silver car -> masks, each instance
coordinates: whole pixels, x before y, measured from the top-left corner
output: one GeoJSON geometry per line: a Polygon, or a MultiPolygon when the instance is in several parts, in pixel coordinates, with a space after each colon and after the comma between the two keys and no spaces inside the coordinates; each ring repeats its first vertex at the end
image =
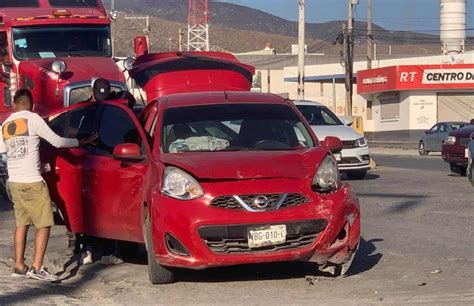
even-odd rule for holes
{"type": "Polygon", "coordinates": [[[442,152],[442,144],[445,138],[453,131],[466,126],[470,124],[467,122],[441,122],[434,125],[431,129],[427,130],[423,136],[419,141],[418,147],[418,151],[420,155],[427,155],[431,152],[442,152]]]}

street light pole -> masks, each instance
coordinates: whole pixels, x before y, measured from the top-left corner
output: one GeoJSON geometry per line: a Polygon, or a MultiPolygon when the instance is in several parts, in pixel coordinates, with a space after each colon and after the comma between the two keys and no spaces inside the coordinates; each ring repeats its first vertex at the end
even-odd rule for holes
{"type": "Polygon", "coordinates": [[[298,42],[298,88],[297,95],[299,100],[304,99],[304,88],[305,66],[305,0],[298,0],[299,8],[299,19],[298,42]]]}
{"type": "Polygon", "coordinates": [[[372,0],[368,0],[368,13],[367,34],[367,69],[372,69],[373,51],[373,47],[372,26],[372,0]]]}
{"type": "Polygon", "coordinates": [[[358,4],[359,0],[348,0],[348,26],[346,40],[346,45],[347,47],[346,54],[346,103],[345,112],[346,116],[352,116],[353,84],[353,72],[354,50],[354,43],[353,26],[354,22],[353,15],[354,6],[358,4]]]}

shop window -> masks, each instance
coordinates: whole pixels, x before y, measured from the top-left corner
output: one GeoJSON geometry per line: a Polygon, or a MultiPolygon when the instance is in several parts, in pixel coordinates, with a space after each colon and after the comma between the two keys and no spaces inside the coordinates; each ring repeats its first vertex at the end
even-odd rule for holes
{"type": "Polygon", "coordinates": [[[380,102],[381,108],[381,120],[398,120],[400,117],[400,97],[399,93],[386,93],[388,94],[383,94],[377,97],[380,102]]]}

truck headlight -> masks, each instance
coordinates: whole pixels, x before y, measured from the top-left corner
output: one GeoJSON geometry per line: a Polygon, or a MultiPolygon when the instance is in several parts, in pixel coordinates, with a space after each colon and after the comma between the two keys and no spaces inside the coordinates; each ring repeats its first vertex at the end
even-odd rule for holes
{"type": "Polygon", "coordinates": [[[446,138],[444,142],[445,144],[449,144],[449,145],[457,143],[456,142],[456,137],[454,136],[450,136],[446,137],[446,138]]]}
{"type": "Polygon", "coordinates": [[[367,141],[365,137],[363,137],[358,139],[357,139],[354,144],[355,144],[355,147],[363,147],[367,146],[367,141]]]}
{"type": "Polygon", "coordinates": [[[327,155],[319,166],[317,170],[316,174],[313,179],[312,185],[312,189],[320,193],[330,193],[335,191],[339,189],[340,185],[340,178],[337,166],[337,163],[333,156],[327,155]]]}
{"type": "Polygon", "coordinates": [[[175,167],[165,167],[163,182],[163,185],[161,191],[164,194],[170,197],[181,200],[190,200],[195,199],[200,197],[205,193],[200,185],[191,175],[180,169],[175,167]]]}

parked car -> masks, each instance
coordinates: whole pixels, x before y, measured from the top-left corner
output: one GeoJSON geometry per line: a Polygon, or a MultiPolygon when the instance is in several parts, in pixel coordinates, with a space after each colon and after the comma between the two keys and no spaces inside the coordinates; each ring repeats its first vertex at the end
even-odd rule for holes
{"type": "Polygon", "coordinates": [[[466,174],[468,163],[468,145],[470,141],[470,136],[474,131],[474,125],[469,125],[465,127],[454,131],[449,134],[449,135],[445,140],[442,146],[442,156],[443,160],[450,164],[450,168],[452,172],[465,176],[466,174]]]}
{"type": "Polygon", "coordinates": [[[436,124],[430,129],[425,131],[425,133],[419,141],[418,147],[418,151],[420,155],[427,155],[431,152],[442,152],[442,144],[445,139],[451,132],[469,125],[469,122],[441,122],[436,124]]]}
{"type": "Polygon", "coordinates": [[[298,100],[294,102],[296,106],[304,116],[317,136],[322,139],[327,136],[332,136],[340,138],[343,144],[343,149],[338,159],[338,167],[341,172],[345,172],[350,179],[363,179],[370,168],[370,155],[367,140],[361,135],[356,132],[349,126],[345,124],[327,107],[320,103],[312,101],[298,100]]]}
{"type": "Polygon", "coordinates": [[[274,95],[246,92],[211,92],[168,95],[150,103],[138,118],[123,104],[112,102],[86,103],[70,107],[50,117],[50,125],[64,137],[82,137],[98,131],[100,140],[97,145],[84,148],[53,150],[45,146],[42,150],[43,161],[51,171],[44,174],[54,200],[70,231],[93,236],[145,244],[148,252],[149,279],[153,283],[168,283],[174,281],[176,267],[194,269],[243,264],[282,261],[312,261],[322,270],[344,275],[349,267],[359,244],[360,230],[360,211],[357,197],[348,184],[341,182],[334,156],[331,151],[342,150],[340,139],[328,137],[321,143],[292,103],[274,95]]]}
{"type": "Polygon", "coordinates": [[[470,137],[471,139],[468,146],[468,160],[467,175],[473,187],[474,187],[474,165],[473,161],[474,157],[474,133],[471,133],[470,137]]]}

